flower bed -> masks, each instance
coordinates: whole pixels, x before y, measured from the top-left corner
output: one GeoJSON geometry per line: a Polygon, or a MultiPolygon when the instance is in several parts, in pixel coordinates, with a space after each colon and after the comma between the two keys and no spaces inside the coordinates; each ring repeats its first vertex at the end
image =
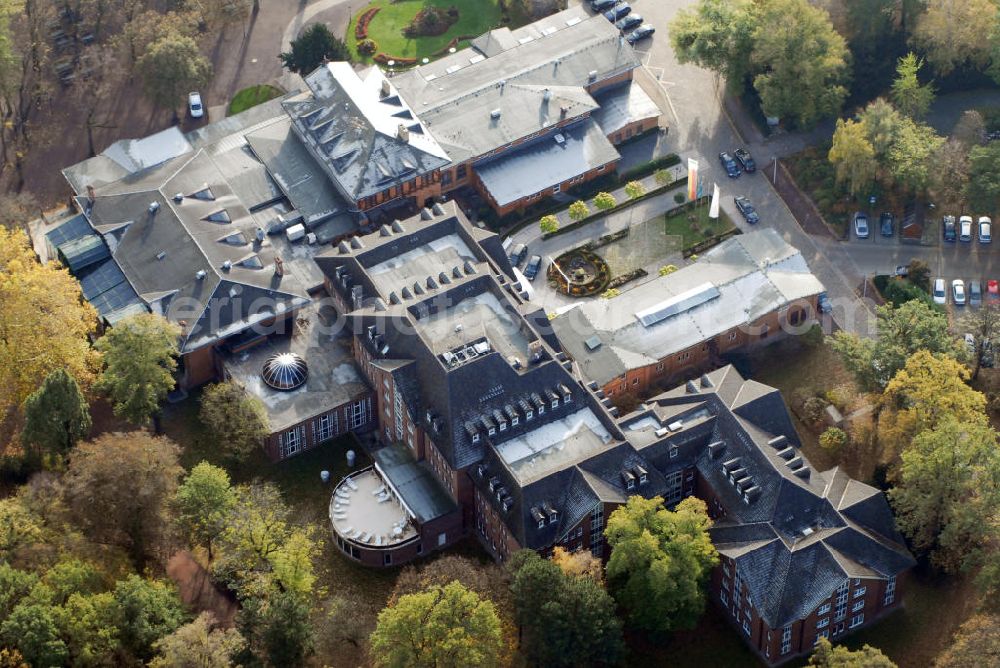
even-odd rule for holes
{"type": "Polygon", "coordinates": [[[402,29],[403,37],[413,38],[444,35],[454,23],[458,21],[459,13],[457,7],[452,6],[446,9],[432,5],[421,8],[407,26],[402,29]]]}
{"type": "Polygon", "coordinates": [[[414,58],[405,58],[381,52],[373,56],[373,60],[378,63],[384,65],[388,65],[389,61],[394,61],[396,66],[407,66],[416,64],[417,60],[414,58]]]}
{"type": "Polygon", "coordinates": [[[368,26],[372,19],[379,11],[381,7],[375,6],[365,11],[358,19],[355,28],[355,38],[360,41],[368,38],[367,32],[368,26]]]}

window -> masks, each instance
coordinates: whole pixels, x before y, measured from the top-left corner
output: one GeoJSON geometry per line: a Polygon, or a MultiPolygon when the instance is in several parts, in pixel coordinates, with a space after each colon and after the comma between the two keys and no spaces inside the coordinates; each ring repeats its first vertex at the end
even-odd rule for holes
{"type": "Polygon", "coordinates": [[[304,426],[299,425],[279,436],[279,446],[280,456],[282,459],[296,454],[304,445],[304,426]]]}
{"type": "Polygon", "coordinates": [[[814,644],[817,644],[821,638],[829,638],[829,629],[825,629],[819,632],[818,632],[814,641],[814,644]]]}
{"type": "Polygon", "coordinates": [[[720,600],[723,606],[728,606],[728,597],[727,592],[724,590],[720,592],[720,600]]]}
{"type": "Polygon", "coordinates": [[[635,481],[633,477],[628,477],[626,481],[626,488],[630,490],[635,488],[635,481]]]}
{"type": "Polygon", "coordinates": [[[456,172],[456,180],[461,180],[467,177],[467,164],[462,164],[457,167],[456,172]]]}
{"type": "Polygon", "coordinates": [[[750,622],[749,618],[744,617],[742,625],[744,631],[748,636],[751,635],[750,622]]]}
{"type": "Polygon", "coordinates": [[[856,612],[860,611],[864,608],[866,600],[862,599],[855,602],[852,606],[852,612],[856,612]]]}
{"type": "Polygon", "coordinates": [[[534,415],[534,414],[533,410],[528,409],[525,413],[525,417],[526,421],[529,421],[533,419],[534,415]]]}
{"type": "Polygon", "coordinates": [[[594,556],[600,557],[603,550],[603,504],[598,502],[592,510],[590,520],[590,531],[591,551],[594,556]]]}
{"type": "Polygon", "coordinates": [[[420,555],[423,552],[422,547],[422,543],[418,542],[416,546],[416,554],[420,555]]]}
{"type": "Polygon", "coordinates": [[[488,430],[488,435],[492,436],[496,434],[496,430],[495,427],[490,426],[488,430]]]}
{"type": "Polygon", "coordinates": [[[818,620],[816,626],[817,629],[822,629],[828,627],[830,623],[830,617],[825,617],[818,620]]]}
{"type": "Polygon", "coordinates": [[[828,603],[821,605],[817,612],[817,615],[823,615],[828,613],[831,609],[831,604],[828,603]]]}
{"type": "Polygon", "coordinates": [[[680,354],[677,356],[678,361],[684,361],[690,358],[690,354],[689,352],[685,352],[680,354]]]}
{"type": "Polygon", "coordinates": [[[551,400],[551,408],[556,410],[559,406],[560,402],[558,398],[551,400]]]}
{"type": "Polygon", "coordinates": [[[478,443],[480,440],[480,434],[477,432],[472,435],[471,441],[472,439],[472,443],[478,443]]]}
{"type": "Polygon", "coordinates": [[[446,542],[446,533],[440,533],[438,536],[438,546],[444,546],[446,542]]]}
{"type": "Polygon", "coordinates": [[[394,387],[394,396],[393,398],[396,440],[402,440],[403,436],[403,407],[402,396],[398,389],[394,387]]]}
{"type": "Polygon", "coordinates": [[[780,651],[781,655],[785,655],[789,653],[791,649],[791,643],[792,627],[788,626],[783,628],[781,642],[781,649],[780,651]]]}
{"type": "Polygon", "coordinates": [[[447,170],[442,173],[441,183],[444,186],[450,185],[452,181],[452,174],[451,170],[447,170]]]}
{"type": "Polygon", "coordinates": [[[539,404],[538,407],[538,414],[542,416],[545,412],[545,408],[544,404],[539,404]]]}
{"type": "Polygon", "coordinates": [[[640,378],[636,377],[632,379],[632,383],[633,385],[637,385],[639,381],[639,379],[640,378]]]}
{"type": "Polygon", "coordinates": [[[507,423],[506,421],[502,421],[500,422],[499,423],[499,431],[504,432],[502,431],[506,431],[507,427],[507,423]]]}
{"type": "Polygon", "coordinates": [[[729,333],[729,341],[731,342],[736,340],[739,332],[733,331],[729,333]]]}
{"type": "Polygon", "coordinates": [[[662,372],[664,368],[664,363],[659,361],[656,365],[656,371],[658,372],[662,372]]]}
{"type": "Polygon", "coordinates": [[[319,443],[328,440],[333,437],[336,430],[336,414],[328,414],[321,416],[314,421],[313,426],[315,442],[319,443]]]}
{"type": "Polygon", "coordinates": [[[721,582],[721,588],[724,590],[728,590],[730,586],[730,581],[726,578],[724,577],[721,582]]]}
{"type": "Polygon", "coordinates": [[[367,398],[353,403],[350,409],[349,424],[349,428],[354,429],[362,427],[369,421],[370,399],[367,398]]]}
{"type": "Polygon", "coordinates": [[[761,339],[766,339],[769,334],[769,325],[765,325],[762,330],[760,336],[761,339]]]}
{"type": "Polygon", "coordinates": [[[669,449],[669,457],[671,458],[675,458],[679,452],[679,448],[675,446],[671,446],[669,449]]]}
{"type": "Polygon", "coordinates": [[[731,571],[730,567],[728,563],[723,563],[723,571],[726,576],[730,576],[731,575],[731,571]]]}
{"type": "Polygon", "coordinates": [[[392,556],[391,552],[386,552],[383,556],[383,564],[386,565],[391,565],[392,561],[392,556]]]}
{"type": "Polygon", "coordinates": [[[896,582],[896,576],[891,576],[888,581],[886,588],[884,600],[884,605],[891,605],[894,601],[894,597],[896,582]]]}
{"type": "Polygon", "coordinates": [[[666,481],[666,489],[664,493],[664,501],[665,505],[670,506],[679,502],[683,497],[683,472],[676,472],[670,474],[665,477],[666,481]]]}
{"type": "Polygon", "coordinates": [[[519,423],[519,416],[515,416],[511,418],[511,426],[517,426],[519,423]]]}
{"type": "Polygon", "coordinates": [[[855,588],[853,595],[856,598],[862,596],[866,593],[866,587],[860,587],[856,589],[855,588]]]}
{"type": "Polygon", "coordinates": [[[538,529],[542,529],[544,528],[546,523],[544,518],[542,518],[538,520],[538,529]]]}
{"type": "Polygon", "coordinates": [[[556,185],[552,187],[552,192],[553,194],[558,193],[561,191],[561,184],[556,185]]]}
{"type": "Polygon", "coordinates": [[[864,623],[864,613],[862,613],[852,617],[850,623],[850,628],[854,628],[864,623]]]}

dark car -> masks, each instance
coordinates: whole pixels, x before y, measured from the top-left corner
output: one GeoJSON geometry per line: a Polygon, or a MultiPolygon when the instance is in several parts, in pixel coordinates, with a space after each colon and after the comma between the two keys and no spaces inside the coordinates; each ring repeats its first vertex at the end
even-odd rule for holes
{"type": "Polygon", "coordinates": [[[726,172],[729,177],[734,178],[740,176],[741,172],[740,167],[731,154],[727,152],[721,152],[719,155],[719,159],[726,172]]]}
{"type": "Polygon", "coordinates": [[[596,12],[602,12],[610,8],[616,4],[617,0],[591,0],[590,5],[591,9],[596,12]]]}
{"type": "Polygon", "coordinates": [[[957,229],[955,216],[943,216],[942,225],[944,241],[951,242],[955,242],[957,238],[957,229]]]}
{"type": "Polygon", "coordinates": [[[630,45],[633,45],[642,40],[651,37],[655,30],[654,26],[650,24],[643,24],[625,37],[630,45]]]}
{"type": "Polygon", "coordinates": [[[509,257],[512,266],[517,267],[522,263],[527,255],[527,246],[522,243],[513,245],[509,257]]]}
{"type": "Polygon", "coordinates": [[[614,22],[624,17],[630,13],[632,9],[628,3],[619,3],[614,5],[614,7],[604,12],[604,17],[609,21],[614,22]]]}
{"type": "Polygon", "coordinates": [[[756,164],[749,151],[743,148],[739,148],[734,151],[735,158],[740,164],[744,171],[748,173],[752,173],[756,171],[756,164]]]}
{"type": "Polygon", "coordinates": [[[880,216],[880,232],[883,237],[894,237],[894,217],[892,213],[888,212],[883,212],[880,216]]]}
{"type": "Polygon", "coordinates": [[[614,25],[621,31],[629,31],[643,23],[643,19],[642,16],[634,13],[630,13],[626,17],[619,20],[614,25]]]}
{"type": "Polygon", "coordinates": [[[530,281],[534,281],[540,269],[542,258],[538,255],[533,255],[528,261],[523,273],[525,277],[530,281]]]}
{"type": "Polygon", "coordinates": [[[759,216],[749,199],[744,196],[734,196],[734,202],[737,208],[748,224],[755,224],[759,222],[759,216]]]}

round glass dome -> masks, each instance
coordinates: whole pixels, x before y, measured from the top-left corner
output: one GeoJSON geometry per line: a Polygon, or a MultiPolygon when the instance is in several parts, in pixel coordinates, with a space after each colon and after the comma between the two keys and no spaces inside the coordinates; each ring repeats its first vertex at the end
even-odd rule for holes
{"type": "Polygon", "coordinates": [[[293,390],[305,383],[308,374],[307,365],[304,359],[294,353],[278,353],[267,359],[262,367],[261,376],[265,383],[272,388],[279,390],[293,390]]]}

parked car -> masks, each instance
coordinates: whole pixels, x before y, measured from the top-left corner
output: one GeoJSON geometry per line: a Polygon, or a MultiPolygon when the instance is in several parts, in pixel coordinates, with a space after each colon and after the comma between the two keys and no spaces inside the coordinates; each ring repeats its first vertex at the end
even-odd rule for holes
{"type": "Polygon", "coordinates": [[[756,164],[750,153],[743,147],[735,149],[734,154],[736,159],[740,164],[744,171],[751,173],[756,171],[756,164]]]}
{"type": "Polygon", "coordinates": [[[1000,302],[1000,283],[995,279],[989,279],[986,284],[987,302],[995,304],[1000,302]]]}
{"type": "Polygon", "coordinates": [[[964,281],[961,279],[954,279],[952,282],[952,294],[954,305],[966,305],[966,294],[964,281]]]}
{"type": "Polygon", "coordinates": [[[749,199],[744,196],[734,196],[734,202],[737,208],[748,224],[755,224],[759,222],[759,216],[749,199]]]}
{"type": "Polygon", "coordinates": [[[883,237],[894,237],[894,218],[892,212],[883,212],[880,216],[880,232],[883,237]]]}
{"type": "Polygon", "coordinates": [[[961,216],[959,220],[959,240],[963,242],[971,242],[972,238],[972,220],[971,216],[961,216]]]}
{"type": "Polygon", "coordinates": [[[956,220],[954,216],[947,215],[942,218],[942,226],[944,241],[949,242],[955,242],[957,238],[957,233],[956,220]]]}
{"type": "Polygon", "coordinates": [[[971,307],[980,307],[982,303],[982,289],[980,281],[976,280],[968,282],[968,302],[971,307]]]}
{"type": "Polygon", "coordinates": [[[642,40],[651,37],[655,31],[655,27],[647,23],[642,25],[626,36],[626,39],[631,46],[642,40]]]}
{"type": "Polygon", "coordinates": [[[856,236],[860,239],[865,239],[869,237],[869,229],[867,215],[863,212],[856,212],[854,215],[853,222],[856,236]]]}
{"type": "Polygon", "coordinates": [[[528,261],[523,273],[526,278],[530,281],[534,281],[540,270],[542,258],[538,255],[533,255],[528,261]]]}
{"type": "Polygon", "coordinates": [[[620,31],[627,32],[640,25],[643,23],[643,19],[641,15],[633,13],[629,13],[629,14],[615,23],[615,25],[620,31]]]}
{"type": "Polygon", "coordinates": [[[908,277],[909,269],[907,265],[897,265],[894,271],[894,275],[900,277],[908,277]]]}
{"type": "Polygon", "coordinates": [[[981,216],[978,221],[978,233],[979,243],[986,244],[991,242],[991,219],[986,216],[981,216]]]}
{"type": "Polygon", "coordinates": [[[613,23],[624,17],[630,13],[632,9],[628,3],[623,2],[615,4],[611,9],[604,12],[604,17],[608,20],[613,23]]]}
{"type": "Polygon", "coordinates": [[[942,305],[946,304],[946,291],[945,280],[942,278],[937,278],[933,284],[932,295],[934,303],[942,305]]]}
{"type": "Polygon", "coordinates": [[[204,114],[204,109],[201,96],[199,92],[194,91],[189,93],[188,99],[189,111],[192,118],[201,118],[204,114]]]}
{"type": "Polygon", "coordinates": [[[724,151],[719,154],[719,159],[724,169],[729,177],[734,178],[739,177],[741,173],[740,167],[734,158],[730,153],[724,151]]]}
{"type": "Polygon", "coordinates": [[[527,246],[523,243],[518,243],[513,246],[509,256],[511,265],[515,267],[519,266],[524,260],[527,255],[527,246]]]}
{"type": "Polygon", "coordinates": [[[595,12],[602,12],[610,8],[616,4],[617,0],[591,0],[590,5],[591,9],[595,12]]]}

